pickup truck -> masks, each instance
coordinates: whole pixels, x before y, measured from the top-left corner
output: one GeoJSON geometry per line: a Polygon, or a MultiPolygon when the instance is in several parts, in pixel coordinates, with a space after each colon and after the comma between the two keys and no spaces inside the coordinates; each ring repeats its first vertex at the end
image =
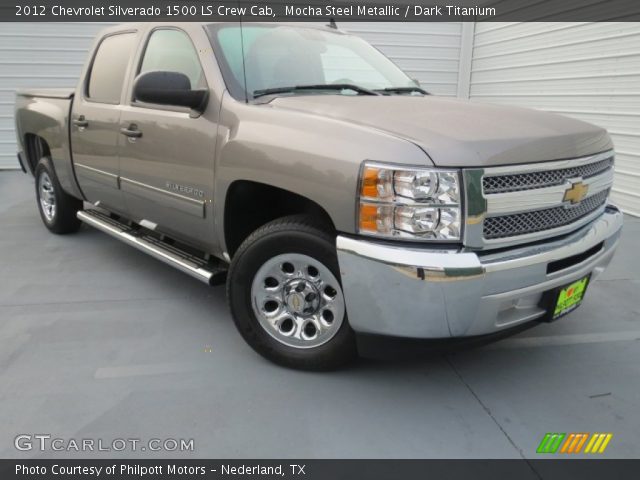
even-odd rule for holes
{"type": "Polygon", "coordinates": [[[588,285],[609,263],[620,238],[623,214],[608,202],[614,171],[614,147],[605,129],[577,120],[536,110],[479,103],[430,95],[369,43],[332,25],[151,23],[109,27],[97,37],[75,90],[47,89],[18,91],[15,113],[19,160],[24,171],[34,175],[37,203],[44,225],[55,234],[75,233],[84,222],[211,285],[226,283],[230,311],[241,335],[259,353],[277,363],[298,369],[335,369],[358,356],[357,339],[364,335],[432,339],[489,335],[529,323],[553,321],[574,310],[582,302],[588,285]]]}

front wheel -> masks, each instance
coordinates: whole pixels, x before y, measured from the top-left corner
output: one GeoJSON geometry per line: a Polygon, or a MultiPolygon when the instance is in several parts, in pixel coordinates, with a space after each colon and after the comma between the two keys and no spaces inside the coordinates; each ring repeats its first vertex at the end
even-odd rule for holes
{"type": "Polygon", "coordinates": [[[245,240],[234,257],[228,276],[227,292],[231,310],[235,323],[243,337],[257,352],[276,363],[290,367],[311,370],[329,370],[343,365],[357,356],[354,335],[348,323],[344,295],[341,286],[334,237],[305,216],[292,216],[273,221],[260,228],[245,240]]]}

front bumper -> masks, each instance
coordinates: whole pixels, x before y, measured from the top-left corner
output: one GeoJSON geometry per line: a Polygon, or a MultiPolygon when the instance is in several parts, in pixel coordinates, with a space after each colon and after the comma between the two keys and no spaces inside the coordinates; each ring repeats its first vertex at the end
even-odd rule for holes
{"type": "Polygon", "coordinates": [[[350,325],[356,332],[415,338],[440,338],[473,336],[494,333],[544,316],[546,312],[540,305],[543,293],[592,273],[591,281],[604,270],[612,258],[620,237],[623,219],[617,208],[609,205],[604,213],[590,224],[560,239],[494,252],[474,252],[457,249],[412,248],[343,236],[337,238],[338,257],[350,325]]]}

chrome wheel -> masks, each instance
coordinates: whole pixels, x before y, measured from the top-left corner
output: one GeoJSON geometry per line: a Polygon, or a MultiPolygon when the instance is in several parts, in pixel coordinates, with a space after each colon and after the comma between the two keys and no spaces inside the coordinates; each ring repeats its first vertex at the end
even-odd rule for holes
{"type": "Polygon", "coordinates": [[[56,214],[56,199],[53,185],[47,172],[43,171],[39,176],[38,183],[40,202],[42,211],[47,221],[51,223],[54,219],[56,214]]]}
{"type": "Polygon", "coordinates": [[[252,283],[251,293],[253,310],[260,324],[273,338],[286,345],[298,348],[313,348],[328,342],[339,330],[343,322],[345,314],[345,305],[341,286],[331,271],[320,262],[309,256],[301,254],[284,254],[273,257],[263,264],[257,272],[252,283]]]}

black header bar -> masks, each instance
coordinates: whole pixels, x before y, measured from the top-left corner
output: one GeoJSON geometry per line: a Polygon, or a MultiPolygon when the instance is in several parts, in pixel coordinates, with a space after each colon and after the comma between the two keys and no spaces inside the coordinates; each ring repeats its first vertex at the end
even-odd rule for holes
{"type": "Polygon", "coordinates": [[[154,21],[176,22],[299,21],[320,22],[333,18],[336,22],[359,21],[397,21],[420,22],[443,21],[581,21],[640,21],[640,1],[635,0],[414,0],[227,0],[7,0],[0,0],[0,22],[127,22],[154,21]]]}
{"type": "Polygon", "coordinates": [[[0,460],[0,477],[4,480],[76,480],[80,479],[131,480],[193,479],[214,480],[224,479],[301,480],[404,480],[423,479],[446,480],[486,480],[509,479],[525,480],[556,479],[602,480],[608,478],[619,480],[637,479],[640,468],[640,460],[598,460],[592,459],[540,460],[283,460],[35,460],[0,460]]]}

